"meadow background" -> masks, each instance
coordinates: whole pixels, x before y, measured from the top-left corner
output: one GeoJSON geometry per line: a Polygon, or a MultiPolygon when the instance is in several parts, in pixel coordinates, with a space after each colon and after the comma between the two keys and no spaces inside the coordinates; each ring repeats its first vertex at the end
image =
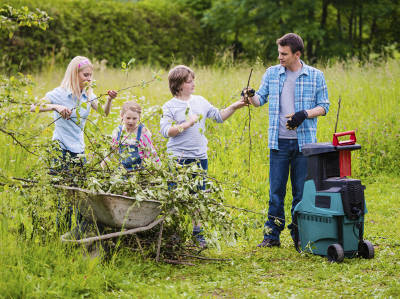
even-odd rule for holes
{"type": "MultiPolygon", "coordinates": [[[[1,191],[1,277],[0,288],[4,297],[160,297],[226,297],[230,298],[274,296],[317,297],[323,296],[396,297],[400,294],[399,273],[400,261],[399,238],[400,187],[398,158],[400,123],[398,119],[400,86],[400,69],[397,60],[378,65],[337,65],[324,69],[331,101],[330,114],[319,119],[318,139],[322,142],[331,141],[336,118],[338,96],[343,97],[338,131],[354,129],[362,149],[352,154],[353,178],[360,178],[367,188],[365,193],[368,210],[365,221],[365,237],[375,245],[376,256],[373,260],[347,259],[341,264],[330,264],[324,258],[295,252],[287,229],[283,232],[281,249],[255,249],[256,244],[262,239],[262,226],[252,227],[255,215],[249,214],[249,219],[237,219],[249,227],[236,243],[221,236],[220,248],[211,248],[204,253],[209,257],[232,258],[231,262],[215,263],[199,262],[196,267],[173,266],[146,260],[123,248],[109,261],[84,258],[81,248],[68,248],[61,244],[55,231],[50,231],[44,241],[39,235],[30,239],[17,232],[22,221],[29,232],[31,218],[23,204],[30,195],[1,191]]],[[[250,170],[248,166],[248,131],[244,124],[248,114],[247,108],[240,110],[221,126],[209,121],[206,134],[209,140],[210,175],[224,183],[227,203],[260,212],[267,208],[268,190],[267,109],[263,107],[251,110],[252,119],[251,126],[252,143],[250,170]],[[233,184],[239,184],[243,187],[234,192],[233,184]]],[[[196,93],[204,96],[216,106],[222,107],[237,99],[242,85],[247,81],[249,67],[196,68],[196,93]]],[[[40,167],[42,162],[13,144],[9,138],[1,136],[1,168],[13,176],[22,177],[36,167],[40,167]]],[[[130,72],[128,78],[120,70],[96,70],[99,94],[110,88],[119,89],[133,82],[152,77],[152,69],[144,67],[130,72]]],[[[161,81],[153,83],[146,88],[129,91],[125,96],[137,96],[144,105],[145,110],[163,103],[170,98],[165,72],[161,81]]],[[[59,84],[64,70],[36,74],[35,94],[40,97],[48,90],[59,84]]],[[[122,93],[115,103],[104,132],[109,134],[119,122],[119,109],[124,97],[122,93]]],[[[145,124],[152,129],[158,149],[166,142],[158,133],[158,116],[145,124]]],[[[257,87],[265,68],[257,65],[250,84],[257,87]]],[[[50,114],[31,117],[38,123],[50,123],[50,114]]],[[[43,201],[55,201],[55,195],[45,195],[43,201]]],[[[292,197],[288,191],[286,212],[292,197]]],[[[51,210],[50,219],[55,220],[56,210],[51,210]]],[[[50,138],[51,131],[43,133],[42,138],[50,138]]]]}
{"type": "MultiPolygon", "coordinates": [[[[361,179],[366,188],[365,195],[368,211],[365,220],[365,238],[375,245],[375,259],[346,259],[340,264],[331,264],[324,258],[294,251],[288,231],[283,231],[281,248],[256,249],[256,245],[262,240],[263,217],[252,214],[236,219],[243,227],[243,233],[236,242],[221,235],[219,245],[204,252],[205,256],[219,258],[231,258],[230,262],[197,262],[195,266],[175,266],[144,259],[127,248],[121,248],[108,259],[86,257],[83,248],[66,246],[60,242],[54,223],[56,215],[56,194],[19,192],[8,186],[0,186],[0,296],[7,298],[87,297],[150,298],[181,297],[250,298],[273,297],[373,297],[384,298],[400,296],[400,178],[400,100],[400,63],[394,51],[394,58],[366,61],[354,59],[315,65],[325,73],[331,104],[328,115],[319,119],[318,140],[325,143],[332,140],[338,107],[338,98],[342,98],[338,131],[356,130],[357,141],[363,148],[352,153],[352,177],[361,179]],[[48,222],[41,228],[33,228],[32,205],[40,207],[48,222]]],[[[266,106],[251,109],[251,149],[249,145],[248,108],[242,108],[222,125],[208,121],[206,135],[209,141],[209,175],[220,181],[224,187],[226,202],[238,207],[260,212],[268,208],[268,176],[269,154],[267,146],[268,111],[266,106]],[[249,150],[251,154],[251,162],[249,166],[249,150]]],[[[168,67],[139,60],[128,72],[121,70],[118,63],[113,67],[98,62],[95,67],[96,93],[100,94],[109,89],[119,89],[152,79],[153,72],[161,71],[161,80],[153,82],[144,88],[136,88],[120,93],[113,105],[112,114],[106,119],[101,134],[110,134],[119,121],[119,108],[125,100],[135,98],[144,106],[144,122],[152,131],[158,150],[164,152],[166,140],[159,135],[159,115],[150,113],[171,98],[167,81],[168,67]]],[[[222,108],[239,99],[240,90],[246,86],[250,69],[254,69],[250,85],[257,89],[266,67],[277,61],[248,60],[238,61],[229,56],[211,65],[189,63],[196,73],[196,93],[203,96],[216,106],[222,108]]],[[[0,134],[0,169],[5,177],[25,177],[43,167],[43,161],[25,151],[4,134],[0,134]]],[[[55,62],[43,64],[39,70],[28,70],[36,84],[32,91],[32,98],[40,99],[48,91],[58,86],[65,70],[65,64],[55,62]]],[[[13,121],[13,129],[31,130],[39,143],[51,137],[52,130],[42,128],[53,120],[50,114],[31,114],[13,121]]],[[[13,71],[3,65],[2,74],[10,77],[13,71]]],[[[291,196],[288,191],[285,212],[290,211],[291,196]]],[[[66,5],[84,5],[73,1],[66,1],[66,5]]],[[[176,61],[167,60],[167,65],[173,65],[176,61]]],[[[120,60],[127,62],[132,55],[120,60]]],[[[101,56],[92,55],[100,62],[101,56]]]]}

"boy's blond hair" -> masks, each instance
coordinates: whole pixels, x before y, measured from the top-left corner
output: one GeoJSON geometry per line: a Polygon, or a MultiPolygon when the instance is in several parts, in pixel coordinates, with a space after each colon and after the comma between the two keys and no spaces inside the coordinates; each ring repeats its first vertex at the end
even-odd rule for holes
{"type": "MultiPolygon", "coordinates": [[[[66,90],[70,91],[75,97],[79,100],[81,96],[81,89],[80,89],[78,73],[88,67],[92,68],[93,71],[93,66],[89,59],[85,57],[81,56],[77,56],[72,59],[67,68],[63,79],[60,86],[66,90]]],[[[87,88],[87,94],[89,98],[94,94],[91,87],[87,88]]]]}
{"type": "Polygon", "coordinates": [[[140,118],[142,110],[141,106],[136,102],[134,101],[128,101],[124,103],[121,109],[120,115],[122,116],[129,110],[138,113],[140,118]]]}
{"type": "Polygon", "coordinates": [[[170,90],[173,96],[178,96],[181,90],[181,86],[188,80],[190,76],[194,79],[195,75],[193,71],[188,67],[184,65],[178,65],[169,71],[168,77],[170,90]]]}

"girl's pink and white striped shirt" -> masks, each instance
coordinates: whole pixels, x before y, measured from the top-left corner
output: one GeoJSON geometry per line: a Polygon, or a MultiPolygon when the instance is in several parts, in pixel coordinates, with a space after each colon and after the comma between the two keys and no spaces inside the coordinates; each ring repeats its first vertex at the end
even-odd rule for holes
{"type": "MultiPolygon", "coordinates": [[[[142,130],[140,139],[139,144],[139,155],[142,160],[151,158],[151,160],[158,164],[162,164],[161,163],[156,150],[151,140],[151,133],[145,126],[142,130]]],[[[120,138],[121,145],[135,145],[136,143],[137,132],[133,133],[127,133],[126,128],[123,124],[122,131],[120,138]]],[[[119,146],[119,143],[117,139],[120,128],[118,127],[113,130],[112,137],[112,142],[113,146],[119,146]]]]}

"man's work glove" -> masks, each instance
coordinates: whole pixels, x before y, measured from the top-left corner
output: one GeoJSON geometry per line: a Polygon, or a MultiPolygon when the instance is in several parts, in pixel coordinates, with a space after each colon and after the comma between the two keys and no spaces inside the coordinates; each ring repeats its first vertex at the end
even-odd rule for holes
{"type": "Polygon", "coordinates": [[[253,97],[255,94],[255,90],[252,88],[243,88],[243,90],[241,91],[241,95],[243,98],[246,94],[246,97],[253,97]]]}
{"type": "Polygon", "coordinates": [[[250,102],[249,98],[250,98],[254,97],[255,93],[255,90],[252,88],[244,88],[241,92],[241,96],[244,98],[245,102],[245,103],[250,104],[250,102]]]}
{"type": "Polygon", "coordinates": [[[288,115],[285,117],[289,118],[286,124],[286,128],[289,130],[294,130],[303,123],[303,122],[307,117],[308,119],[308,115],[305,109],[301,111],[299,111],[293,114],[288,115]]]}

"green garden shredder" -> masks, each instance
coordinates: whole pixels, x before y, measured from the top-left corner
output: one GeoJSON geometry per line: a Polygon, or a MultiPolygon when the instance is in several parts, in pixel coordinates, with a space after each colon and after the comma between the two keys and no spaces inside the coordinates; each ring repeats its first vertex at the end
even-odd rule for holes
{"type": "Polygon", "coordinates": [[[360,145],[356,143],[355,131],[348,131],[334,134],[332,143],[318,143],[306,144],[302,149],[302,154],[308,157],[308,172],[304,188],[302,200],[298,203],[294,210],[293,221],[295,229],[295,246],[297,250],[328,257],[328,260],[335,262],[342,262],[345,256],[351,258],[357,256],[370,259],[374,257],[374,248],[371,242],[363,239],[364,227],[364,216],[367,212],[364,195],[365,186],[362,185],[360,180],[349,178],[351,174],[351,151],[361,149],[360,145]],[[350,140],[338,141],[340,136],[349,136],[350,140]]]}

